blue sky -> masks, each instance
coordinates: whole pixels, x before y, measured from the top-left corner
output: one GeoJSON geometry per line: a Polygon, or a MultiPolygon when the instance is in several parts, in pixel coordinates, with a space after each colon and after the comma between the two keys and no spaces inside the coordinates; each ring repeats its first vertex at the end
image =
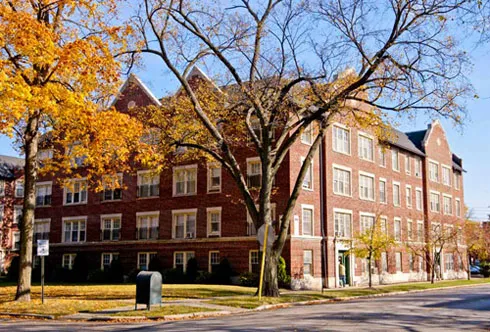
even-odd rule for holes
{"type": "MultiPolygon", "coordinates": [[[[490,53],[490,45],[471,51],[474,65],[472,73],[468,75],[480,98],[467,100],[468,118],[462,127],[456,127],[450,122],[442,120],[450,144],[454,153],[463,158],[464,167],[467,171],[464,177],[465,203],[471,209],[473,218],[482,220],[487,218],[487,214],[490,214],[490,82],[490,68],[488,60],[490,53]]],[[[158,97],[168,94],[175,86],[175,81],[170,73],[162,67],[160,62],[153,58],[145,59],[145,67],[138,69],[137,74],[154,93],[158,97]]],[[[418,115],[416,119],[402,123],[399,129],[403,131],[412,131],[426,128],[430,120],[424,115],[418,115]]],[[[18,152],[12,147],[12,142],[8,137],[0,135],[0,155],[19,156],[18,152]]]]}

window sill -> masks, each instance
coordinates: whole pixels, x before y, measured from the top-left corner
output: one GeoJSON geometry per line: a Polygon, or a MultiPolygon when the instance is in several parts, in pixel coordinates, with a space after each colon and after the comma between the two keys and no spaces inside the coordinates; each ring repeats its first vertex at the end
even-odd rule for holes
{"type": "Polygon", "coordinates": [[[208,189],[207,194],[217,194],[221,193],[221,189],[217,190],[209,190],[208,189]]]}
{"type": "Polygon", "coordinates": [[[76,206],[83,205],[87,205],[87,202],[82,202],[84,203],[64,203],[63,206],[76,206]]]}
{"type": "MultiPolygon", "coordinates": [[[[153,199],[161,197],[159,196],[149,196],[147,197],[137,197],[137,201],[138,200],[153,199]]],[[[111,202],[113,202],[112,200],[111,202]]]]}
{"type": "Polygon", "coordinates": [[[109,203],[120,202],[123,200],[121,199],[114,199],[112,200],[101,200],[101,203],[109,203]]]}
{"type": "Polygon", "coordinates": [[[37,206],[36,204],[35,208],[48,208],[53,206],[51,205],[43,205],[37,206]]]}
{"type": "Polygon", "coordinates": [[[302,186],[302,190],[310,192],[314,192],[314,189],[313,188],[303,187],[302,186]]]}
{"type": "Polygon", "coordinates": [[[352,198],[352,195],[350,195],[339,193],[334,193],[336,192],[332,193],[337,196],[352,198]]]}
{"type": "Polygon", "coordinates": [[[192,193],[190,194],[173,194],[172,198],[173,197],[184,197],[191,196],[195,196],[198,194],[196,193],[192,193]]]}
{"type": "Polygon", "coordinates": [[[372,163],[376,163],[375,162],[374,158],[373,160],[367,159],[360,157],[359,158],[360,160],[372,163]]]}
{"type": "Polygon", "coordinates": [[[351,156],[352,156],[351,153],[347,153],[340,151],[336,151],[335,149],[331,150],[336,153],[338,153],[342,155],[351,156]]]}
{"type": "Polygon", "coordinates": [[[359,197],[360,200],[365,201],[371,202],[375,202],[375,201],[374,197],[373,199],[367,198],[363,198],[359,197]]]}

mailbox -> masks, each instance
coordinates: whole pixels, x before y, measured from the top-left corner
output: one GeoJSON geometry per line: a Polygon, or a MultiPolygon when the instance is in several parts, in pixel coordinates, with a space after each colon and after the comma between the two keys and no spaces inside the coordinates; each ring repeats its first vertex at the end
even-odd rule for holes
{"type": "Polygon", "coordinates": [[[136,281],[136,296],[135,311],[138,304],[147,304],[147,310],[150,310],[150,306],[154,304],[161,304],[162,294],[162,275],[158,272],[147,271],[143,271],[137,274],[136,281]]]}

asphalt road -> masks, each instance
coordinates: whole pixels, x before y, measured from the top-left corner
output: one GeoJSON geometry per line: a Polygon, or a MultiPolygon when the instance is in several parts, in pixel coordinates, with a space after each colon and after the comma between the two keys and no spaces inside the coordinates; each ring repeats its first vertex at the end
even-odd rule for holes
{"type": "Polygon", "coordinates": [[[400,331],[490,331],[490,285],[482,286],[441,290],[371,299],[299,307],[217,318],[190,321],[112,324],[102,323],[71,323],[42,321],[8,320],[0,321],[0,331],[121,331],[128,332],[151,331],[273,331],[400,331]]]}

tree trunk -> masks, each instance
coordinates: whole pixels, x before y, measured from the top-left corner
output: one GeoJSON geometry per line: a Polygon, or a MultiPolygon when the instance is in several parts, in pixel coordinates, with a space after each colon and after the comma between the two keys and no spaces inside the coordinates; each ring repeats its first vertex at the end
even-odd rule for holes
{"type": "Polygon", "coordinates": [[[471,269],[470,258],[468,254],[467,265],[467,279],[470,280],[471,280],[471,269]]]}
{"type": "Polygon", "coordinates": [[[372,268],[371,255],[368,260],[369,261],[368,272],[369,284],[369,288],[372,288],[372,268]]]}
{"type": "Polygon", "coordinates": [[[20,227],[20,250],[19,275],[16,295],[14,300],[19,301],[27,302],[31,300],[31,283],[32,265],[33,243],[33,225],[36,199],[35,194],[35,183],[37,179],[37,161],[38,139],[38,120],[34,118],[28,124],[24,140],[25,157],[24,178],[24,192],[23,215],[20,227]]]}
{"type": "Polygon", "coordinates": [[[278,264],[278,260],[279,254],[274,250],[272,249],[267,252],[265,263],[264,276],[262,296],[275,297],[280,297],[278,282],[278,275],[277,270],[278,264]]]}

